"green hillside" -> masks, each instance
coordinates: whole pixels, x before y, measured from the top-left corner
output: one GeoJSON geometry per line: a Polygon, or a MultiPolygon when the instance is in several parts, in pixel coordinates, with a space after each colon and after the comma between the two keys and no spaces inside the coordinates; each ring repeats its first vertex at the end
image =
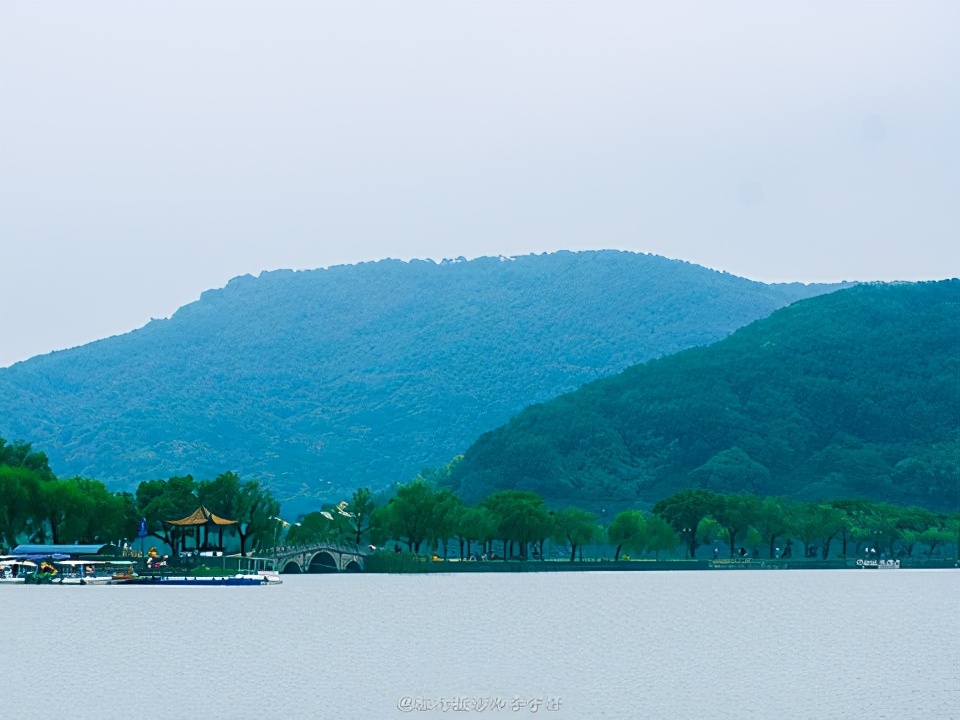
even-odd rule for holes
{"type": "Polygon", "coordinates": [[[266,481],[281,499],[340,497],[344,491],[364,484],[375,488],[411,478],[421,467],[442,464],[528,405],[551,398],[642,361],[714,341],[796,299],[833,290],[837,286],[765,285],[686,263],[647,255],[605,251],[443,262],[386,261],[303,272],[279,271],[238,278],[179,310],[171,319],[151,322],[140,330],[0,369],[0,436],[28,439],[46,451],[57,474],[96,477],[128,490],[141,480],[187,474],[211,478],[227,469],[266,481]]]}
{"type": "Polygon", "coordinates": [[[747,491],[809,499],[856,496],[941,509],[957,509],[960,494],[960,281],[863,286],[797,302],[743,328],[724,340],[640,365],[544,404],[528,408],[504,426],[481,437],[466,453],[451,477],[455,490],[468,500],[482,498],[494,490],[514,488],[537,491],[549,500],[595,506],[650,504],[683,488],[700,487],[722,492],[747,491]]]}

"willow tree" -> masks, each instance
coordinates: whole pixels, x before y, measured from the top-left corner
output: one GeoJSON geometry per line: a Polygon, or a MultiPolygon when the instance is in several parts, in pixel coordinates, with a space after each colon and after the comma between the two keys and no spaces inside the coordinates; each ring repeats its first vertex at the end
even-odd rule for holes
{"type": "Polygon", "coordinates": [[[595,514],[579,508],[566,508],[553,513],[554,536],[555,540],[569,544],[571,548],[570,562],[574,562],[577,549],[594,538],[597,530],[595,514]]]}
{"type": "Polygon", "coordinates": [[[240,488],[234,513],[234,518],[238,521],[237,530],[240,541],[241,556],[245,556],[247,550],[246,545],[249,540],[255,548],[261,538],[269,538],[274,536],[276,520],[272,519],[279,514],[280,504],[273,496],[270,490],[261,485],[258,480],[251,480],[244,483],[240,488]]]}
{"type": "Polygon", "coordinates": [[[668,522],[659,516],[655,515],[647,516],[647,532],[646,551],[655,553],[655,559],[659,562],[659,554],[663,551],[671,552],[675,550],[679,543],[679,539],[673,529],[668,522]]]}
{"type": "Polygon", "coordinates": [[[643,512],[639,510],[626,510],[619,513],[613,520],[607,530],[608,541],[616,547],[614,560],[618,561],[623,547],[637,554],[642,553],[646,548],[649,537],[648,524],[643,512]]]}

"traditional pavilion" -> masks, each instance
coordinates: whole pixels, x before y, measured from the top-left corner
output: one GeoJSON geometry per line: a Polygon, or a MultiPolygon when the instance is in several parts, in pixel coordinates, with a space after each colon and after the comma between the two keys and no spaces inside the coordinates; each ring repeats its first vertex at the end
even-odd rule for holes
{"type": "Polygon", "coordinates": [[[224,552],[223,531],[225,527],[237,525],[237,521],[223,518],[214,514],[201,505],[191,514],[184,518],[177,520],[163,520],[164,525],[169,526],[174,552],[184,552],[188,551],[186,539],[191,535],[194,539],[194,549],[198,551],[217,551],[224,552]],[[210,537],[211,529],[218,531],[217,546],[210,546],[210,537]],[[201,544],[201,528],[203,532],[203,538],[201,544]]]}

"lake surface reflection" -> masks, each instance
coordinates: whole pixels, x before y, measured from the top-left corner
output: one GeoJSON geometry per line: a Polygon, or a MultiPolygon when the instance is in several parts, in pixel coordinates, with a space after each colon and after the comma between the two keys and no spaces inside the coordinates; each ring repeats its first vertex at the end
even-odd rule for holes
{"type": "Polygon", "coordinates": [[[960,718],[960,571],[881,571],[856,570],[415,575],[285,575],[283,586],[262,588],[0,587],[2,692],[0,718],[146,719],[319,719],[541,717],[568,720],[667,718],[960,718]],[[434,702],[434,710],[416,710],[420,699],[434,702]]]}

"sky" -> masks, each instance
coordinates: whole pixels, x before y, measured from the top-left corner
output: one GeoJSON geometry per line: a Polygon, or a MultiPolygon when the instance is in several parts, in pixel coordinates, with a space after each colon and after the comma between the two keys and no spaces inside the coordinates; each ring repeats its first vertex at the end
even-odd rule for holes
{"type": "Polygon", "coordinates": [[[960,2],[843,3],[283,2],[0,2],[0,366],[141,327],[240,275],[278,268],[304,269],[386,258],[451,258],[610,248],[660,254],[764,281],[917,280],[960,275],[960,2]]]}

